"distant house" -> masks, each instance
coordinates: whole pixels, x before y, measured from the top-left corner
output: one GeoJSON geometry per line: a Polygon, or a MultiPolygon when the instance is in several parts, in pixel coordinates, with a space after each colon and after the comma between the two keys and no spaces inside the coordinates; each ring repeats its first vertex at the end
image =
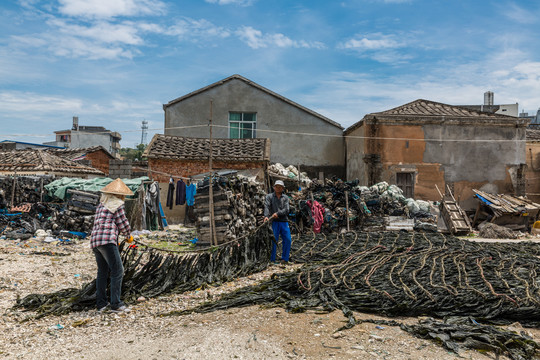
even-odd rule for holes
{"type": "Polygon", "coordinates": [[[359,122],[345,130],[347,153],[347,180],[358,178],[362,184],[373,184],[383,180],[395,184],[402,188],[407,196],[425,200],[440,200],[436,185],[443,193],[447,185],[452,189],[456,198],[467,208],[475,205],[472,188],[493,193],[504,193],[522,195],[525,191],[525,133],[527,121],[514,117],[471,110],[459,107],[421,99],[386,111],[368,114],[359,122]]]}
{"type": "Polygon", "coordinates": [[[0,151],[0,175],[54,175],[60,177],[69,177],[90,178],[104,176],[103,172],[92,167],[86,166],[54,155],[44,150],[30,149],[20,150],[0,151]]]}
{"type": "MultiPolygon", "coordinates": [[[[161,197],[161,203],[166,204],[168,186],[170,179],[176,184],[182,177],[185,182],[192,177],[209,171],[210,140],[206,138],[193,138],[155,134],[144,153],[148,160],[148,176],[160,183],[161,197]]],[[[262,138],[252,139],[213,139],[212,143],[213,163],[212,170],[226,169],[235,170],[260,169],[266,170],[270,157],[270,140],[262,138]]],[[[164,213],[169,221],[178,222],[183,221],[185,213],[185,206],[175,206],[171,209],[164,206],[164,213]]]]}
{"type": "Polygon", "coordinates": [[[109,172],[109,167],[110,161],[115,159],[103,146],[95,146],[94,147],[84,148],[73,148],[51,149],[46,150],[55,155],[68,160],[75,161],[82,164],[90,166],[101,171],[108,176],[109,172]]]}
{"type": "Polygon", "coordinates": [[[494,93],[490,91],[484,92],[484,104],[480,105],[456,105],[464,108],[475,111],[487,112],[509,116],[518,117],[519,106],[518,103],[510,104],[494,104],[494,93]]]}
{"type": "Polygon", "coordinates": [[[165,116],[165,135],[199,138],[209,138],[208,119],[212,116],[213,138],[233,139],[270,138],[272,147],[270,161],[290,165],[301,165],[301,170],[318,177],[321,172],[326,176],[337,175],[341,177],[345,175],[344,166],[345,160],[344,153],[343,128],[336,122],[239,75],[234,75],[180,97],[163,105],[165,116]]]}
{"type": "Polygon", "coordinates": [[[119,155],[121,135],[117,132],[110,131],[101,126],[80,126],[79,123],[78,117],[73,117],[73,124],[72,129],[55,131],[56,140],[52,142],[46,142],[45,145],[50,145],[68,148],[87,148],[97,146],[101,146],[116,158],[119,155]]]}
{"type": "Polygon", "coordinates": [[[40,144],[25,142],[10,140],[2,140],[4,141],[0,141],[0,151],[12,150],[29,149],[62,149],[63,147],[48,145],[40,144]]]}

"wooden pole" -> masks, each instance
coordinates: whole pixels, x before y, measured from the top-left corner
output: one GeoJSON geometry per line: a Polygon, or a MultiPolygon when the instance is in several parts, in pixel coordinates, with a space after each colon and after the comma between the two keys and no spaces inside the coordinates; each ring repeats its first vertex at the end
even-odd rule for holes
{"type": "Polygon", "coordinates": [[[209,139],[210,143],[209,148],[209,170],[210,174],[209,189],[209,198],[210,220],[210,227],[212,240],[211,243],[218,246],[215,225],[214,211],[213,190],[213,149],[212,126],[212,109],[213,103],[210,99],[210,108],[209,129],[209,139]]]}
{"type": "Polygon", "coordinates": [[[297,168],[298,172],[298,191],[299,191],[301,187],[300,169],[300,165],[299,163],[297,168]]]}
{"type": "Polygon", "coordinates": [[[347,226],[347,231],[350,231],[349,216],[349,208],[348,195],[348,191],[343,192],[345,193],[346,210],[347,226]]]}
{"type": "Polygon", "coordinates": [[[11,207],[15,206],[14,205],[15,190],[16,186],[16,173],[15,171],[14,176],[12,190],[11,203],[11,207]]]}
{"type": "Polygon", "coordinates": [[[40,202],[43,202],[43,186],[44,180],[43,182],[43,177],[41,177],[40,195],[40,202]]]}

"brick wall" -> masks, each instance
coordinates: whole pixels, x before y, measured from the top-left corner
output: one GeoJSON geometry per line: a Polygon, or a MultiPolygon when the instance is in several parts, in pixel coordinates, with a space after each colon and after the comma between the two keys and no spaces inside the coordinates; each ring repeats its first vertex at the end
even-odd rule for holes
{"type": "Polygon", "coordinates": [[[106,176],[107,175],[109,174],[109,164],[110,156],[106,154],[103,150],[99,150],[87,154],[86,159],[90,160],[91,166],[99,170],[104,172],[106,176]]]}
{"type": "MultiPolygon", "coordinates": [[[[177,176],[188,177],[204,173],[209,171],[208,161],[175,160],[165,159],[148,159],[148,176],[161,183],[165,183],[169,181],[170,175],[177,176]]],[[[213,170],[222,169],[229,169],[240,170],[261,168],[264,163],[262,162],[235,162],[213,161],[213,170]]]]}

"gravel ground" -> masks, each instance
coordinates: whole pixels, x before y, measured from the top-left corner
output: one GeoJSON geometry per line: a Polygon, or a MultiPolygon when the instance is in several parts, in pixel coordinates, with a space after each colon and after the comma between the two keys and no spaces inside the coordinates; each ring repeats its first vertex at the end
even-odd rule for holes
{"type": "MultiPolygon", "coordinates": [[[[229,291],[266,279],[275,272],[294,271],[295,266],[273,267],[263,272],[207,289],[145,300],[131,305],[132,313],[118,315],[111,313],[99,314],[94,310],[59,316],[51,316],[38,320],[28,319],[32,313],[10,310],[17,298],[32,293],[46,293],[69,287],[78,287],[94,278],[96,270],[95,261],[86,241],[68,245],[41,242],[35,239],[20,243],[12,240],[0,240],[0,327],[4,330],[0,336],[0,357],[19,359],[333,359],[454,359],[459,357],[469,359],[496,359],[493,354],[484,355],[475,351],[462,351],[459,356],[444,349],[434,343],[413,337],[397,327],[386,326],[380,327],[370,323],[360,324],[349,330],[335,333],[346,321],[341,312],[319,313],[314,311],[298,314],[291,314],[280,308],[267,309],[256,306],[204,314],[168,317],[159,316],[169,311],[189,308],[229,291]]],[[[357,319],[391,319],[376,315],[356,313],[357,319]]],[[[539,342],[540,330],[526,329],[539,342]]],[[[417,318],[393,319],[406,323],[415,323],[417,318]]],[[[520,328],[518,323],[513,328],[520,328]]]]}

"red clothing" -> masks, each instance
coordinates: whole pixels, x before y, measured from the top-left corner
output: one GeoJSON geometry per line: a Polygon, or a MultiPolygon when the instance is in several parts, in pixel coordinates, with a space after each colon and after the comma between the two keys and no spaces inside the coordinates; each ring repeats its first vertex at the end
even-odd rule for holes
{"type": "Polygon", "coordinates": [[[317,201],[313,201],[313,203],[309,200],[308,199],[307,203],[311,210],[313,219],[314,219],[313,230],[316,233],[320,233],[322,225],[324,221],[324,216],[325,210],[323,206],[319,203],[317,201]]]}
{"type": "Polygon", "coordinates": [[[125,236],[129,236],[131,231],[130,226],[125,214],[125,209],[123,205],[118,208],[115,213],[111,213],[101,202],[96,210],[95,218],[91,236],[90,244],[91,248],[112,243],[113,244],[117,245],[119,233],[125,236]]]}

